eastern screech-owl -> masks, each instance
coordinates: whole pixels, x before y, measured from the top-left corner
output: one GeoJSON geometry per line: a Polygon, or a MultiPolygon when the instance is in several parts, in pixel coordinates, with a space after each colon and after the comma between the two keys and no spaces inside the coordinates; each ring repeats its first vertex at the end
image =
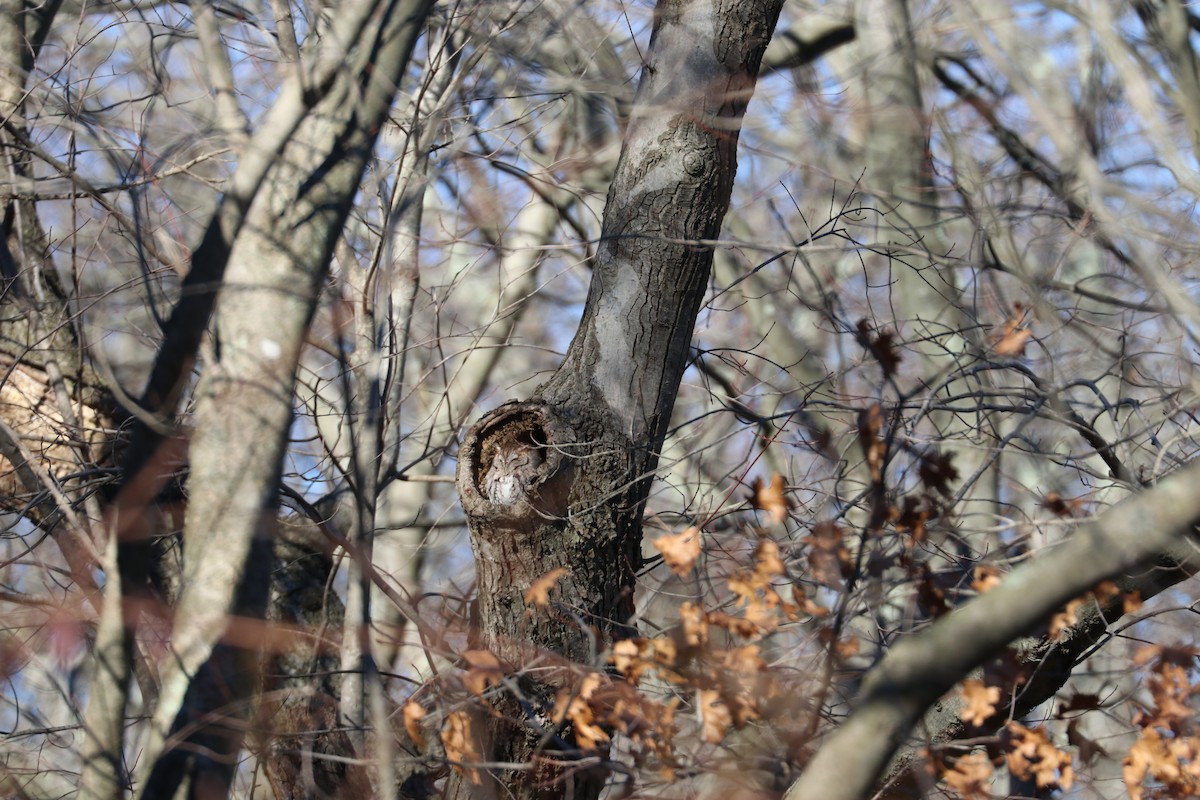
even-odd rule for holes
{"type": "Polygon", "coordinates": [[[491,464],[483,481],[484,493],[493,504],[512,504],[524,496],[524,487],[542,461],[542,453],[536,448],[517,443],[507,442],[506,446],[494,445],[491,464]]]}

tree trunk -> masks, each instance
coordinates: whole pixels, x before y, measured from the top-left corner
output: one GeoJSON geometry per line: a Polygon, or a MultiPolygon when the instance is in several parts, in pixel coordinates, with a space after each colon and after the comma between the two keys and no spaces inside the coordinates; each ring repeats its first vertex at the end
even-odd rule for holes
{"type": "MultiPolygon", "coordinates": [[[[471,427],[459,453],[458,486],[469,521],[478,577],[477,646],[491,651],[512,669],[534,663],[601,665],[609,642],[622,636],[632,612],[635,575],[641,561],[641,517],[688,354],[694,322],[707,288],[713,252],[704,242],[718,237],[733,183],[742,115],[754,89],[759,63],[779,14],[781,0],[738,3],[707,0],[666,0],[657,7],[651,42],[616,174],[610,190],[583,319],[561,367],[529,402],[500,407],[471,427]],[[548,607],[527,608],[523,596],[534,580],[559,568],[565,570],[548,607]]],[[[604,776],[558,773],[539,756],[540,741],[550,739],[535,721],[566,677],[565,668],[548,678],[545,669],[514,682],[525,696],[502,701],[483,738],[492,742],[491,760],[533,766],[531,770],[492,773],[514,797],[595,797],[604,776]]],[[[472,794],[470,780],[459,776],[447,796],[464,798],[472,794]]]]}
{"type": "Polygon", "coordinates": [[[139,788],[143,797],[170,796],[190,781],[191,791],[224,792],[233,776],[247,698],[254,689],[257,655],[232,644],[219,644],[230,624],[230,615],[261,621],[265,615],[279,483],[292,415],[295,374],[302,343],[333,251],[373,147],[432,0],[377,3],[370,24],[361,39],[344,42],[346,69],[340,72],[335,87],[298,129],[253,202],[230,255],[224,286],[215,309],[215,357],[197,386],[196,427],[190,450],[189,502],[184,532],[185,573],[175,621],[172,656],[165,665],[160,700],[144,755],[146,782],[139,788]],[[167,739],[182,729],[191,729],[184,742],[169,745],[167,739]]]}

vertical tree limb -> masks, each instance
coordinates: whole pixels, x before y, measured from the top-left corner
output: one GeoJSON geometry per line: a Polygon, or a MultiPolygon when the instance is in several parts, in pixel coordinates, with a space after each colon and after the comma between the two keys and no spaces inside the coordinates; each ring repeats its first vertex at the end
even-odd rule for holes
{"type": "MultiPolygon", "coordinates": [[[[758,67],[781,9],[777,0],[746,3],[705,0],[666,0],[657,6],[651,41],[608,201],[583,318],[561,367],[531,402],[500,408],[473,426],[460,450],[458,484],[470,524],[478,576],[479,643],[512,665],[522,665],[541,648],[573,662],[594,663],[608,636],[619,636],[631,613],[634,575],[641,558],[641,515],[688,355],[695,319],[705,295],[712,261],[711,249],[692,242],[718,237],[736,172],[736,149],[743,115],[755,87],[758,67]],[[526,609],[523,596],[532,581],[558,567],[566,571],[558,586],[567,611],[526,609]]],[[[509,718],[492,723],[493,760],[535,766],[533,770],[500,773],[500,780],[517,798],[594,797],[603,781],[587,774],[567,775],[538,760],[539,737],[516,702],[501,704],[509,718]]],[[[447,796],[469,797],[470,782],[457,777],[447,796]]],[[[530,685],[527,701],[536,707],[545,701],[545,690],[530,685]]]]}
{"type": "Polygon", "coordinates": [[[279,483],[291,419],[295,372],[304,336],[336,242],[376,140],[432,0],[379,3],[363,36],[350,42],[332,91],[302,123],[268,177],[270,191],[258,192],[232,249],[215,315],[215,358],[197,387],[196,430],[191,447],[190,499],[184,531],[185,573],[175,621],[172,658],[165,664],[161,695],[144,755],[146,779],[139,789],[144,797],[172,796],[181,782],[203,780],[208,791],[231,781],[242,734],[237,723],[223,723],[220,714],[244,715],[254,673],[236,647],[218,645],[232,614],[261,619],[264,614],[279,483]],[[190,747],[170,736],[196,740],[202,747],[190,747]]]}

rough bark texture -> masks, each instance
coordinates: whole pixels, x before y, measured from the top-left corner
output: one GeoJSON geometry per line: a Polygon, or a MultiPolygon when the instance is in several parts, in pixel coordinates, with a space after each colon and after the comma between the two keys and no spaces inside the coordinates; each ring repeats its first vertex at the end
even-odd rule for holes
{"type": "MultiPolygon", "coordinates": [[[[314,108],[333,88],[344,69],[347,44],[358,41],[369,21],[376,15],[378,4],[365,0],[346,7],[319,46],[307,47],[272,107],[249,140],[242,141],[241,131],[235,131],[241,145],[238,166],[198,246],[193,250],[181,297],[164,326],[164,338],[139,403],[140,413],[122,415],[129,442],[120,454],[121,482],[111,507],[120,540],[118,554],[120,581],[110,580],[105,589],[111,603],[153,601],[173,606],[179,590],[180,576],[170,563],[169,554],[178,550],[177,526],[164,526],[157,509],[160,492],[170,480],[175,502],[182,500],[174,474],[184,460],[185,442],[177,435],[173,440],[175,408],[191,379],[197,350],[207,329],[234,245],[254,198],[261,193],[271,169],[314,108]]],[[[91,694],[106,701],[88,706],[88,729],[98,733],[88,740],[89,751],[81,783],[84,797],[107,797],[121,788],[105,764],[121,751],[122,726],[133,634],[120,614],[105,615],[96,638],[99,667],[91,694]]],[[[237,115],[220,122],[232,132],[244,119],[237,115]]],[[[269,549],[262,541],[255,545],[266,555],[269,562],[269,549]]],[[[219,35],[215,30],[207,30],[210,41],[219,35]]],[[[143,683],[143,694],[154,688],[143,683]]]]}
{"type": "Polygon", "coordinates": [[[174,795],[180,784],[202,782],[205,791],[226,790],[241,740],[239,726],[220,724],[221,713],[244,713],[245,700],[255,687],[255,670],[243,653],[227,655],[228,646],[215,647],[229,625],[230,614],[261,620],[266,606],[272,536],[283,460],[291,421],[295,374],[301,346],[329,261],[372,149],[429,8],[430,0],[380,4],[364,38],[347,43],[346,67],[334,88],[300,127],[253,203],[232,251],[215,312],[215,356],[197,387],[196,431],[191,448],[190,499],[184,532],[184,583],[175,620],[172,658],[165,667],[160,700],[145,753],[147,779],[140,792],[147,797],[174,795]],[[199,755],[186,742],[168,744],[165,737],[186,728],[204,746],[199,755]],[[210,678],[225,694],[205,691],[210,678]]]}
{"type": "MultiPolygon", "coordinates": [[[[597,665],[612,638],[621,636],[632,610],[633,585],[641,554],[641,516],[688,353],[693,327],[709,278],[713,251],[700,242],[718,237],[734,179],[741,118],[753,91],[759,64],[779,14],[781,2],[668,2],[659,3],[647,58],[608,202],[583,319],[561,367],[531,402],[499,409],[473,426],[460,451],[458,483],[470,524],[478,574],[478,642],[517,670],[547,652],[560,659],[597,665]],[[533,580],[559,567],[566,570],[548,607],[527,609],[523,596],[533,580]]],[[[553,772],[534,752],[544,737],[535,722],[543,694],[553,696],[553,678],[549,686],[520,681],[524,704],[501,703],[502,714],[491,723],[492,761],[539,765],[538,769],[497,774],[513,797],[594,797],[601,783],[595,776],[553,772]]],[[[471,785],[452,786],[451,796],[469,797],[471,785]]]]}
{"type": "Polygon", "coordinates": [[[275,546],[276,568],[272,576],[268,618],[284,634],[284,647],[269,650],[265,655],[261,705],[258,716],[258,731],[262,739],[264,771],[277,800],[298,800],[302,798],[361,798],[371,796],[371,786],[364,767],[346,758],[354,753],[337,713],[342,684],[336,636],[344,621],[344,608],[336,592],[332,590],[333,546],[312,520],[292,519],[281,522],[275,546]]]}

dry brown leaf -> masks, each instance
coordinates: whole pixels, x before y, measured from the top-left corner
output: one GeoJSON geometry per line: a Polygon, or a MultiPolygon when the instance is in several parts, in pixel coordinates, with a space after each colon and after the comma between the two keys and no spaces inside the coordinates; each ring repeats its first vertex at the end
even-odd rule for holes
{"type": "Polygon", "coordinates": [[[917,587],[917,598],[918,608],[925,614],[932,618],[937,618],[949,612],[950,607],[945,588],[939,584],[938,578],[932,571],[928,565],[923,563],[921,567],[921,580],[917,587]]]}
{"type": "Polygon", "coordinates": [[[1032,331],[1027,328],[1016,328],[1010,329],[1006,325],[1006,330],[994,346],[994,352],[998,355],[1004,357],[1018,357],[1022,355],[1026,345],[1032,337],[1032,331]]]}
{"type": "Polygon", "coordinates": [[[1140,754],[1135,755],[1135,751],[1140,743],[1135,744],[1123,761],[1122,770],[1124,780],[1130,800],[1143,800],[1144,794],[1144,789],[1142,785],[1145,776],[1149,770],[1145,757],[1140,754]]]}
{"type": "Polygon", "coordinates": [[[736,597],[737,606],[742,610],[742,619],[716,611],[708,615],[709,622],[744,637],[758,636],[776,629],[781,622],[781,614],[789,619],[798,619],[798,607],[784,600],[771,584],[772,580],[784,574],[786,569],[777,545],[769,540],[763,539],[757,544],[754,555],[755,566],[753,571],[742,570],[732,575],[728,580],[729,589],[736,597]]]}
{"type": "Polygon", "coordinates": [[[569,572],[565,567],[558,567],[535,579],[525,593],[524,598],[525,605],[533,605],[539,607],[544,607],[548,605],[550,592],[562,577],[569,572]]]}
{"type": "Polygon", "coordinates": [[[760,627],[749,619],[728,614],[724,612],[714,611],[707,615],[708,622],[717,627],[726,630],[735,635],[745,638],[750,638],[758,635],[763,631],[760,627]]]}
{"type": "Polygon", "coordinates": [[[1049,624],[1049,636],[1052,641],[1059,641],[1063,633],[1077,623],[1077,615],[1086,601],[1084,598],[1076,598],[1068,603],[1064,609],[1053,616],[1049,624]]]}
{"type": "Polygon", "coordinates": [[[1143,600],[1140,591],[1133,591],[1123,594],[1123,604],[1122,608],[1123,614],[1130,614],[1139,610],[1143,604],[1143,600]]]}
{"type": "Polygon", "coordinates": [[[903,358],[896,348],[896,336],[893,332],[882,331],[874,332],[868,320],[862,319],[857,323],[858,339],[860,344],[871,353],[881,366],[885,376],[892,376],[903,358]]]}
{"type": "MultiPolygon", "coordinates": [[[[1164,783],[1166,788],[1177,786],[1183,781],[1184,775],[1178,759],[1160,733],[1152,727],[1143,730],[1123,761],[1123,775],[1131,800],[1140,800],[1143,795],[1142,783],[1147,777],[1164,783]]],[[[1181,793],[1167,796],[1186,796],[1181,793]]]]}
{"type": "Polygon", "coordinates": [[[1121,590],[1114,581],[1108,580],[1102,582],[1093,589],[1092,593],[1098,605],[1103,607],[1116,597],[1121,594],[1121,590]]]}
{"type": "Polygon", "coordinates": [[[1080,733],[1078,729],[1079,718],[1071,720],[1067,728],[1067,740],[1069,744],[1077,749],[1081,762],[1086,765],[1098,756],[1108,757],[1108,752],[1096,742],[1080,733]]]}
{"type": "Polygon", "coordinates": [[[1084,498],[1065,498],[1054,492],[1045,495],[1041,503],[1042,507],[1060,517],[1069,518],[1077,517],[1082,515],[1085,502],[1084,498]]]}
{"type": "Polygon", "coordinates": [[[715,744],[722,741],[733,722],[729,708],[724,702],[719,692],[715,690],[701,690],[698,694],[699,705],[703,726],[703,737],[706,742],[715,744]]]}
{"type": "Polygon", "coordinates": [[[857,637],[852,636],[848,636],[837,641],[834,647],[834,653],[838,660],[843,662],[858,654],[861,646],[860,641],[857,637]]]}
{"type": "Polygon", "coordinates": [[[905,548],[910,551],[917,545],[926,540],[927,536],[927,524],[935,512],[927,497],[914,497],[910,495],[903,498],[903,508],[892,506],[890,516],[897,531],[903,533],[907,531],[908,535],[904,540],[905,548]]]}
{"type": "Polygon", "coordinates": [[[559,691],[552,717],[555,723],[561,723],[565,718],[570,720],[576,742],[583,750],[593,750],[608,742],[611,737],[597,724],[590,701],[605,679],[598,673],[593,672],[586,675],[577,687],[565,688],[559,691]]]}
{"type": "Polygon", "coordinates": [[[1155,707],[1152,713],[1147,712],[1146,725],[1154,725],[1167,730],[1183,730],[1188,722],[1195,715],[1188,702],[1195,690],[1190,679],[1190,665],[1186,667],[1180,664],[1166,661],[1157,664],[1151,674],[1148,688],[1153,698],[1155,707]]]}
{"type": "Polygon", "coordinates": [[[610,660],[616,670],[632,682],[636,684],[645,669],[645,661],[641,657],[642,647],[639,640],[631,639],[626,639],[616,642],[613,646],[610,656],[610,660]]]}
{"type": "Polygon", "coordinates": [[[743,612],[744,620],[754,627],[761,635],[774,630],[779,626],[780,620],[777,607],[769,601],[771,597],[778,597],[771,591],[763,600],[757,600],[747,605],[743,612]]]}
{"type": "Polygon", "coordinates": [[[918,466],[918,474],[923,484],[929,489],[940,493],[946,498],[951,498],[953,494],[951,483],[959,478],[958,470],[953,465],[954,453],[933,451],[925,454],[921,457],[918,466]]]}
{"type": "Polygon", "coordinates": [[[1030,729],[1016,722],[1010,722],[1007,727],[1009,749],[1006,758],[1010,771],[1023,780],[1034,778],[1037,786],[1042,789],[1056,788],[1066,790],[1070,788],[1074,780],[1072,757],[1060,750],[1050,741],[1041,728],[1030,729]]]}
{"type": "Polygon", "coordinates": [[[595,724],[590,717],[590,710],[585,709],[574,716],[573,728],[575,741],[582,750],[598,750],[610,741],[608,734],[599,726],[595,724]]]}
{"type": "Polygon", "coordinates": [[[751,687],[745,687],[740,692],[724,694],[725,703],[730,707],[734,727],[739,730],[760,717],[760,711],[754,697],[751,693],[751,687]]]}
{"type": "Polygon", "coordinates": [[[752,644],[721,652],[718,659],[724,667],[737,675],[746,676],[755,675],[767,669],[766,663],[762,657],[760,646],[752,644]]]}
{"type": "Polygon", "coordinates": [[[463,685],[471,692],[481,697],[489,686],[497,684],[502,680],[504,673],[501,663],[495,655],[485,650],[470,650],[462,652],[462,657],[469,667],[462,678],[463,685]]]}
{"type": "Polygon", "coordinates": [[[1128,614],[1139,610],[1142,604],[1140,592],[1136,591],[1123,593],[1118,585],[1113,581],[1106,581],[1099,584],[1093,592],[1098,604],[1103,607],[1119,596],[1122,601],[1122,614],[1128,614]]]}
{"type": "Polygon", "coordinates": [[[1060,702],[1059,708],[1056,717],[1060,719],[1064,718],[1067,713],[1074,711],[1087,711],[1099,708],[1101,707],[1101,699],[1099,695],[1094,693],[1088,693],[1074,692],[1070,697],[1066,698],[1064,702],[1060,702]]]}
{"type": "Polygon", "coordinates": [[[678,666],[679,659],[678,650],[673,640],[665,637],[660,637],[650,641],[650,644],[656,664],[666,667],[671,668],[678,666]]]}
{"type": "Polygon", "coordinates": [[[982,594],[994,588],[1000,584],[1000,574],[999,570],[993,567],[985,565],[979,565],[975,567],[973,574],[972,588],[980,594],[982,594]]]}
{"type": "Polygon", "coordinates": [[[965,704],[960,713],[960,718],[969,725],[980,725],[994,714],[1000,698],[1000,689],[994,686],[990,687],[985,685],[982,681],[975,679],[967,679],[962,682],[961,691],[965,704]]]}
{"type": "Polygon", "coordinates": [[[755,565],[755,574],[761,577],[765,583],[785,573],[785,566],[778,547],[774,542],[764,538],[757,544],[754,555],[755,565]]]}
{"type": "Polygon", "coordinates": [[[756,576],[746,572],[738,572],[727,579],[727,586],[736,598],[737,604],[744,606],[755,602],[760,584],[756,576]]]}
{"type": "Polygon", "coordinates": [[[764,484],[761,478],[756,478],[751,485],[752,494],[749,499],[754,508],[766,512],[775,524],[781,524],[787,520],[789,512],[793,505],[786,493],[787,489],[784,477],[779,474],[774,474],[768,484],[764,484]]]}
{"type": "MultiPolygon", "coordinates": [[[[807,611],[803,612],[798,604],[784,598],[784,596],[772,588],[770,593],[774,600],[773,602],[778,605],[788,621],[797,622],[804,616],[808,615],[807,611]]],[[[791,596],[795,596],[795,588],[793,585],[791,596]]]]}
{"type": "Polygon", "coordinates": [[[606,685],[603,695],[594,699],[592,703],[593,711],[597,710],[606,725],[628,737],[633,744],[643,747],[665,761],[674,762],[672,746],[677,734],[674,722],[674,712],[680,698],[672,698],[668,703],[659,703],[651,700],[628,683],[611,683],[606,685]]]}
{"type": "Polygon", "coordinates": [[[803,587],[798,584],[792,584],[792,593],[793,601],[802,613],[806,614],[812,617],[822,617],[829,614],[829,609],[820,605],[816,602],[808,597],[803,587]]]}
{"type": "Polygon", "coordinates": [[[1028,327],[1024,327],[1027,314],[1025,308],[1022,304],[1016,303],[1012,315],[1006,320],[1003,330],[996,339],[993,348],[994,352],[1001,357],[1018,357],[1023,354],[1026,345],[1032,336],[1032,332],[1028,327]]]}
{"type": "Polygon", "coordinates": [[[680,698],[673,697],[665,703],[656,703],[640,695],[634,724],[625,726],[623,731],[632,741],[645,747],[664,762],[664,769],[668,770],[666,777],[667,782],[674,782],[676,776],[668,769],[676,763],[673,747],[678,736],[674,716],[676,710],[680,703],[680,698]]]}
{"type": "Polygon", "coordinates": [[[465,776],[472,785],[483,785],[478,770],[462,765],[482,762],[482,757],[476,744],[471,715],[466,710],[457,710],[449,713],[442,728],[440,737],[448,760],[453,764],[455,769],[465,776]]]}
{"type": "Polygon", "coordinates": [[[859,413],[857,424],[860,443],[864,453],[872,482],[879,484],[882,480],[882,471],[884,459],[886,452],[886,444],[880,437],[885,421],[883,406],[877,402],[859,413]]]}
{"type": "Polygon", "coordinates": [[[653,541],[653,545],[662,555],[664,561],[673,573],[677,575],[685,575],[693,569],[701,553],[701,532],[699,528],[693,526],[676,535],[664,535],[653,541]]]}
{"type": "Polygon", "coordinates": [[[827,648],[833,659],[839,662],[843,662],[857,654],[861,646],[860,640],[852,634],[843,632],[845,638],[835,639],[835,632],[833,628],[823,627],[817,631],[817,639],[823,646],[827,648]]]}
{"type": "Polygon", "coordinates": [[[689,602],[682,605],[679,612],[681,622],[680,633],[685,646],[693,648],[700,647],[708,642],[708,622],[704,611],[700,606],[689,602]]]}
{"type": "Polygon", "coordinates": [[[844,576],[854,569],[850,551],[842,542],[846,531],[835,523],[826,521],[815,524],[809,536],[804,537],[803,541],[812,546],[807,558],[809,565],[809,575],[820,585],[836,589],[841,588],[844,576]]]}
{"type": "Polygon", "coordinates": [[[423,749],[425,745],[425,737],[421,723],[428,713],[421,704],[411,699],[405,703],[402,714],[404,727],[409,737],[418,749],[423,749]]]}
{"type": "Polygon", "coordinates": [[[966,800],[973,800],[990,797],[993,767],[986,753],[973,753],[956,760],[952,768],[945,771],[942,776],[946,784],[966,800]]]}
{"type": "Polygon", "coordinates": [[[1141,667],[1153,662],[1165,664],[1167,663],[1190,667],[1199,654],[1192,647],[1149,644],[1138,649],[1134,654],[1134,663],[1141,667]]]}

